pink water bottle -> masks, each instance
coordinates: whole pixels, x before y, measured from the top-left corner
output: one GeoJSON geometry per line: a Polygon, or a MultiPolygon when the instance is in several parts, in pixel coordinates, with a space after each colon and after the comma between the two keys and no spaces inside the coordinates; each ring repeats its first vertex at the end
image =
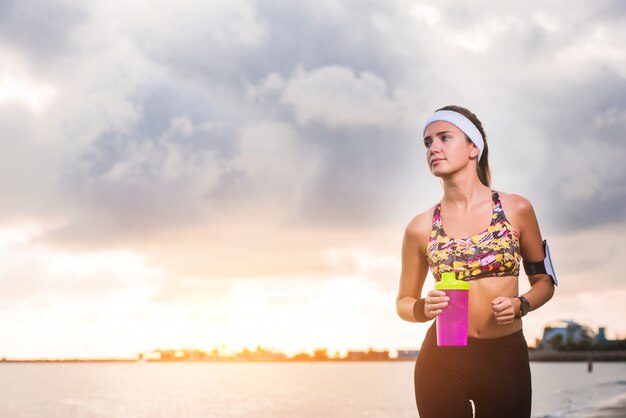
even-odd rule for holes
{"type": "Polygon", "coordinates": [[[470,287],[470,283],[460,280],[456,280],[455,272],[443,272],[441,280],[435,283],[435,289],[444,291],[450,299],[447,306],[443,309],[441,314],[437,316],[436,322],[437,332],[437,342],[438,346],[467,346],[468,338],[468,295],[470,287]]]}

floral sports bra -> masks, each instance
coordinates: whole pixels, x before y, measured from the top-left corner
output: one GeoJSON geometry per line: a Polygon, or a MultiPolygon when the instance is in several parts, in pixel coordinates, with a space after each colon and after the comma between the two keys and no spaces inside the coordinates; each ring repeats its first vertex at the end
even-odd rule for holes
{"type": "Polygon", "coordinates": [[[520,268],[520,245],[519,236],[504,214],[498,193],[492,189],[492,216],[491,223],[487,229],[481,233],[467,238],[455,239],[447,236],[443,228],[440,212],[441,205],[440,201],[434,209],[432,230],[427,247],[427,257],[432,273],[436,280],[440,280],[441,273],[451,271],[457,273],[457,279],[466,281],[485,277],[500,276],[518,276],[520,268]]]}

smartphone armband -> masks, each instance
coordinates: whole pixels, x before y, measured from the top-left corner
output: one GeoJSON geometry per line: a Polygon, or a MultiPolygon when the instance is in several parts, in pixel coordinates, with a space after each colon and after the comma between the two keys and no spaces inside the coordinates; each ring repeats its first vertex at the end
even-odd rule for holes
{"type": "Polygon", "coordinates": [[[545,256],[543,261],[533,263],[523,260],[523,263],[526,274],[529,276],[537,274],[546,274],[550,276],[552,281],[554,285],[558,285],[557,279],[552,262],[548,245],[546,240],[544,240],[543,243],[544,252],[545,256]]]}

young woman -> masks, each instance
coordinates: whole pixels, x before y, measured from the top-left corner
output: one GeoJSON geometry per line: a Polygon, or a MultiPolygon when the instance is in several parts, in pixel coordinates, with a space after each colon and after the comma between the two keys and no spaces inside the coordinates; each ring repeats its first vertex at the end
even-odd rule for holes
{"type": "Polygon", "coordinates": [[[420,418],[457,418],[472,417],[475,408],[475,418],[529,418],[531,411],[531,387],[527,345],[522,330],[522,316],[546,303],[553,296],[555,280],[550,275],[536,272],[534,268],[526,268],[531,287],[523,296],[518,294],[518,277],[523,257],[525,266],[544,266],[545,250],[532,204],[522,196],[491,190],[486,136],[481,123],[472,112],[460,106],[446,106],[433,114],[426,122],[423,133],[426,157],[431,173],[443,181],[443,196],[439,204],[412,218],[405,231],[402,253],[402,269],[396,306],[399,316],[406,321],[425,322],[436,318],[446,307],[449,299],[443,291],[431,290],[422,299],[422,287],[429,268],[437,281],[445,271],[455,271],[457,279],[470,281],[469,302],[469,339],[467,347],[437,347],[435,322],[428,330],[415,365],[415,394],[420,418]]]}

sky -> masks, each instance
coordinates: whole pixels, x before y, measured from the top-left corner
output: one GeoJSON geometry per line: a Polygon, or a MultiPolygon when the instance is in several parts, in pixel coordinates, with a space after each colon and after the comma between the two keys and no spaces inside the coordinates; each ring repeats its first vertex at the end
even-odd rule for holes
{"type": "MultiPolygon", "coordinates": [[[[429,173],[421,137],[422,122],[436,109],[449,104],[463,105],[478,115],[487,133],[493,189],[524,195],[533,204],[543,235],[549,242],[560,284],[552,301],[523,320],[527,341],[541,336],[544,324],[569,318],[595,328],[605,326],[610,337],[626,337],[626,268],[626,163],[626,5],[618,0],[507,3],[391,0],[303,1],[269,0],[163,0],[158,3],[138,0],[0,0],[0,300],[0,358],[67,358],[130,357],[159,348],[221,348],[225,353],[259,345],[290,353],[324,347],[330,350],[418,348],[429,325],[404,322],[396,313],[402,239],[407,222],[442,198],[441,182],[429,173]]],[[[530,286],[522,273],[520,292],[530,286]]],[[[424,289],[434,285],[430,273],[424,289]]]]}

